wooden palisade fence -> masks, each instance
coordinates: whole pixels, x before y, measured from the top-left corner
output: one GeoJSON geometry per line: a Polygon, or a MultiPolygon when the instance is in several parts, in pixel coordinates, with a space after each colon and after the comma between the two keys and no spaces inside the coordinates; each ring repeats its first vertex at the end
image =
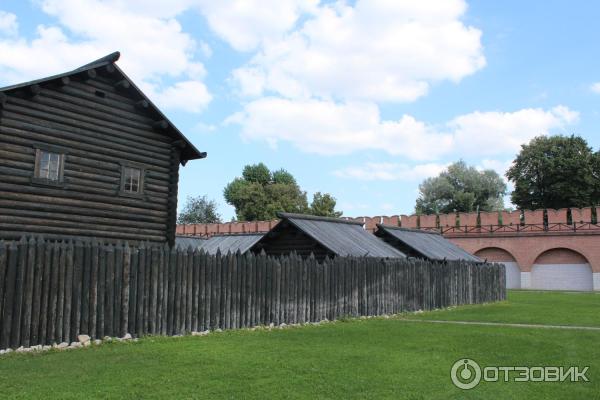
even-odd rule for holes
{"type": "Polygon", "coordinates": [[[504,266],[496,264],[471,264],[459,262],[436,263],[404,259],[338,258],[319,263],[312,258],[303,259],[296,255],[278,258],[248,254],[209,255],[203,252],[156,246],[101,245],[96,242],[51,242],[32,238],[18,242],[0,243],[0,349],[75,341],[78,334],[87,334],[93,338],[108,336],[174,335],[212,329],[231,329],[281,323],[291,324],[334,319],[344,316],[371,316],[496,301],[505,299],[504,266]]]}

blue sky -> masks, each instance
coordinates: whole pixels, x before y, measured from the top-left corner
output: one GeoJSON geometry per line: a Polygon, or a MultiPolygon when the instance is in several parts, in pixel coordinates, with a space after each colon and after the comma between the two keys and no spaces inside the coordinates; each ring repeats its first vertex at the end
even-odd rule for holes
{"type": "Polygon", "coordinates": [[[459,158],[475,166],[504,172],[521,144],[539,134],[574,133],[585,137],[596,150],[600,145],[598,105],[600,89],[600,57],[596,54],[600,5],[586,1],[437,1],[429,0],[327,2],[311,0],[239,0],[215,2],[203,0],[42,0],[30,1],[0,0],[0,84],[4,85],[68,70],[118,49],[123,54],[119,63],[199,149],[208,152],[208,159],[189,163],[181,172],[180,206],[188,195],[205,195],[217,201],[225,221],[234,216],[234,210],[223,201],[223,186],[240,174],[244,164],[264,162],[272,169],[284,168],[292,173],[311,198],[315,191],[329,192],[337,198],[339,209],[349,216],[405,214],[412,213],[420,182],[459,158]]]}

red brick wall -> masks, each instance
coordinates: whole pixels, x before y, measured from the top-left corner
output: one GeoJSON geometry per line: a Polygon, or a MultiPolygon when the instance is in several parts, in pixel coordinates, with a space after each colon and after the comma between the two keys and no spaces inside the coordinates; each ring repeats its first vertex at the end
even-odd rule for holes
{"type": "MultiPolygon", "coordinates": [[[[593,272],[600,272],[600,231],[584,233],[557,233],[553,232],[528,234],[500,235],[489,234],[485,235],[468,235],[447,237],[449,240],[473,254],[484,254],[489,251],[493,255],[494,249],[504,250],[514,258],[523,272],[530,272],[533,264],[540,263],[560,264],[565,260],[584,259],[591,265],[593,272]],[[563,251],[557,251],[557,249],[569,249],[569,256],[563,251]],[[578,256],[572,256],[572,252],[576,252],[578,256]]],[[[490,261],[505,261],[503,260],[495,260],[489,256],[490,261]]]]}
{"type": "Polygon", "coordinates": [[[499,248],[485,248],[475,253],[475,255],[479,257],[484,260],[488,260],[490,262],[514,262],[515,260],[513,256],[507,251],[499,248]]]}
{"type": "MultiPolygon", "coordinates": [[[[452,231],[456,223],[456,213],[439,215],[441,227],[451,230],[444,235],[449,239],[466,250],[490,261],[516,261],[522,271],[529,271],[534,263],[578,263],[585,259],[590,263],[594,272],[600,272],[600,225],[591,225],[592,217],[592,208],[572,209],[573,222],[577,225],[577,230],[569,229],[567,222],[567,209],[548,211],[549,230],[506,230],[490,231],[489,226],[499,227],[498,212],[480,213],[481,225],[487,229],[461,230],[452,231]],[[556,225],[553,229],[552,224],[564,224],[556,225]]],[[[203,224],[181,225],[177,226],[177,235],[211,236],[217,234],[252,233],[267,232],[278,223],[278,220],[251,222],[235,222],[220,224],[203,224]]],[[[417,228],[419,219],[421,228],[436,228],[436,215],[387,216],[343,218],[363,223],[366,229],[373,231],[378,223],[409,228],[417,228]]],[[[501,212],[504,227],[521,225],[520,211],[501,212]]],[[[524,211],[525,224],[543,224],[543,210],[524,211]]],[[[460,213],[459,218],[460,227],[476,227],[477,217],[475,213],[460,213]]]]}
{"type": "MultiPolygon", "coordinates": [[[[177,235],[211,236],[217,234],[256,233],[269,231],[278,221],[233,222],[218,224],[199,224],[177,225],[177,235]]],[[[376,228],[376,224],[381,224],[411,228],[436,228],[437,215],[426,215],[379,216],[371,217],[366,216],[356,217],[343,217],[343,219],[361,222],[365,225],[365,229],[373,232],[376,228]]],[[[548,210],[548,225],[567,224],[567,208],[558,210],[548,210]]],[[[572,209],[573,223],[591,223],[592,217],[592,207],[580,209],[572,209]]],[[[524,215],[524,223],[542,225],[544,221],[544,210],[525,210],[524,215]]],[[[477,213],[459,213],[458,218],[458,226],[463,227],[477,227],[477,213]]],[[[501,215],[504,226],[521,225],[520,211],[507,212],[503,211],[501,215]]],[[[499,216],[497,212],[480,212],[481,226],[499,226],[499,216]]],[[[457,214],[452,213],[439,215],[439,225],[443,228],[451,228],[457,226],[457,214]]],[[[558,230],[563,228],[550,226],[550,230],[558,230]]]]}
{"type": "Polygon", "coordinates": [[[582,255],[578,253],[571,250],[562,248],[553,249],[543,253],[535,260],[534,264],[584,264],[588,262],[582,255]]]}
{"type": "MultiPolygon", "coordinates": [[[[498,225],[499,223],[499,213],[497,212],[481,212],[480,215],[481,225],[484,226],[489,226],[498,225]]],[[[462,225],[462,221],[461,219],[461,223],[462,225]]]]}
{"type": "Polygon", "coordinates": [[[208,236],[208,237],[219,234],[230,234],[253,233],[258,233],[267,232],[279,222],[277,219],[272,221],[233,222],[217,224],[193,224],[177,225],[177,235],[198,236],[208,236]]]}

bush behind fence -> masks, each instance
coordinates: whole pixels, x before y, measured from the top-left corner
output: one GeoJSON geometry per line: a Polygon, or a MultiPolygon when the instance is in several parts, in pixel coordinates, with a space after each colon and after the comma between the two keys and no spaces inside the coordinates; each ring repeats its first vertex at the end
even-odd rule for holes
{"type": "Polygon", "coordinates": [[[293,254],[279,258],[249,254],[208,255],[204,252],[149,245],[132,248],[127,245],[106,246],[94,242],[51,242],[32,238],[18,242],[0,243],[0,349],[75,341],[79,333],[95,337],[132,335],[174,335],[212,329],[231,329],[271,324],[315,322],[326,319],[334,320],[343,316],[371,316],[496,301],[505,299],[504,266],[496,264],[479,265],[460,262],[433,263],[419,260],[358,258],[336,258],[319,263],[312,258],[305,259],[293,254]]]}

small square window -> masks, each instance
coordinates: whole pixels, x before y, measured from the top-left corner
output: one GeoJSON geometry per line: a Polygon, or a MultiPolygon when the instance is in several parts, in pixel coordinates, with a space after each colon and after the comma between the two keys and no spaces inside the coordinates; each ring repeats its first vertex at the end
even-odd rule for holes
{"type": "Polygon", "coordinates": [[[49,151],[41,149],[36,149],[36,160],[34,177],[39,180],[51,183],[62,183],[64,166],[64,154],[49,151]]]}
{"type": "Polygon", "coordinates": [[[120,194],[127,196],[137,196],[143,194],[144,180],[144,168],[128,165],[122,165],[122,170],[121,187],[120,194]]]}

